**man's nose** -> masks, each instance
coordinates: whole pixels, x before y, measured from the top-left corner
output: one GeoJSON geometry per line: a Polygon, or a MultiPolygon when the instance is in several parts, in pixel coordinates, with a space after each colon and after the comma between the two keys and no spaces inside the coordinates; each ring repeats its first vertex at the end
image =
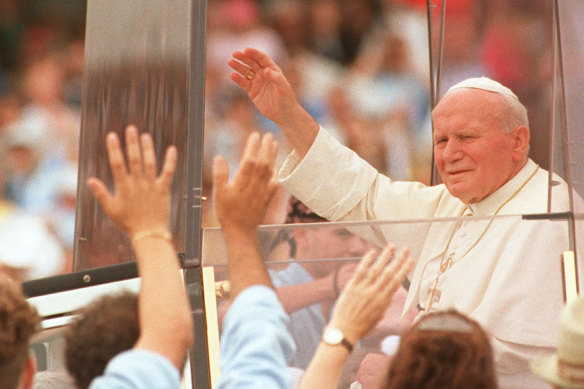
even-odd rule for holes
{"type": "Polygon", "coordinates": [[[462,158],[463,153],[460,141],[456,139],[449,139],[446,144],[443,150],[442,155],[443,159],[447,162],[451,162],[462,158]]]}

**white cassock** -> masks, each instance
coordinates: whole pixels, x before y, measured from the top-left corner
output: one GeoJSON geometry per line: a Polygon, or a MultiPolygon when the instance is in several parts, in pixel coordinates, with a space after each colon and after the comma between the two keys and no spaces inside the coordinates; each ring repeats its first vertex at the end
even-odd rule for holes
{"type": "MultiPolygon", "coordinates": [[[[553,352],[558,335],[560,311],[563,305],[563,295],[560,254],[569,248],[568,225],[565,220],[524,220],[520,215],[548,213],[548,173],[530,160],[519,173],[494,193],[483,200],[468,206],[450,194],[443,184],[429,187],[419,183],[394,181],[382,175],[351,151],[340,144],[322,128],[311,148],[301,161],[293,150],[280,170],[280,182],[293,194],[317,213],[330,220],[390,220],[473,217],[417,224],[415,233],[407,230],[407,224],[401,224],[399,235],[415,235],[420,247],[413,247],[415,266],[410,276],[411,283],[404,311],[414,306],[426,307],[441,264],[451,257],[452,265],[438,277],[431,310],[456,309],[478,321],[491,336],[500,387],[505,388],[526,388],[549,387],[531,373],[528,366],[530,360],[553,352]]],[[[555,176],[557,184],[552,187],[551,212],[569,211],[568,187],[564,181],[555,176]]],[[[384,240],[391,241],[396,231],[380,226],[384,240]]]]}

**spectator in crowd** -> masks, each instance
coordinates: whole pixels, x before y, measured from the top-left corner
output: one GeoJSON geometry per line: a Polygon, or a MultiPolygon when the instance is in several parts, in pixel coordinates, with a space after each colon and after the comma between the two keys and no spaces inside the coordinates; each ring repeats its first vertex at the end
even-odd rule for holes
{"type": "Polygon", "coordinates": [[[138,314],[138,296],[131,292],[123,292],[115,295],[104,295],[78,311],[74,320],[67,328],[65,335],[65,360],[67,369],[73,378],[78,389],[87,389],[94,378],[103,374],[107,365],[112,358],[124,351],[132,349],[140,337],[140,328],[138,314]]]}
{"type": "Polygon", "coordinates": [[[37,216],[26,212],[15,204],[4,197],[2,173],[0,168],[0,274],[4,274],[17,281],[21,282],[54,275],[62,273],[65,268],[65,257],[63,248],[47,226],[44,220],[37,216]]]}
{"type": "Polygon", "coordinates": [[[552,385],[556,389],[580,389],[584,388],[584,297],[581,296],[574,299],[567,304],[562,311],[560,318],[560,326],[556,352],[553,354],[532,362],[530,367],[535,374],[543,380],[552,385]]]}
{"type": "Polygon", "coordinates": [[[29,354],[29,344],[31,337],[38,329],[40,320],[36,310],[29,305],[18,283],[0,274],[0,387],[4,389],[28,389],[32,387],[34,375],[36,370],[36,363],[34,357],[29,354]]]}
{"type": "MultiPolygon", "coordinates": [[[[329,318],[331,308],[353,273],[356,264],[339,261],[337,259],[360,258],[370,246],[366,241],[342,227],[328,228],[325,224],[321,227],[303,228],[281,231],[285,237],[285,241],[290,247],[290,254],[285,260],[294,259],[282,270],[269,270],[270,276],[284,309],[290,316],[290,323],[288,327],[296,343],[296,354],[291,362],[291,366],[306,369],[320,341],[322,332],[329,318]]],[[[316,223],[325,221],[294,197],[290,197],[286,223],[316,223]]]]}
{"type": "Polygon", "coordinates": [[[494,366],[493,355],[488,336],[478,323],[459,313],[452,311],[433,312],[424,316],[409,329],[403,335],[397,352],[392,359],[383,388],[390,389],[424,388],[429,389],[451,388],[456,389],[474,388],[479,389],[494,389],[498,387],[494,366]]]}
{"type": "Polygon", "coordinates": [[[7,149],[6,153],[3,157],[7,195],[10,199],[28,211],[33,212],[51,222],[53,209],[59,206],[58,201],[60,182],[67,166],[72,165],[77,166],[80,114],[69,106],[64,98],[65,78],[63,67],[63,55],[56,51],[31,62],[24,70],[21,83],[25,104],[18,119],[9,124],[3,131],[7,149]]]}
{"type": "MultiPolygon", "coordinates": [[[[106,143],[114,184],[115,194],[110,193],[102,181],[94,177],[89,179],[87,183],[105,211],[119,227],[129,235],[137,259],[138,271],[141,277],[141,289],[138,297],[140,336],[131,350],[121,352],[108,363],[104,374],[94,379],[91,385],[92,389],[117,387],[122,388],[179,388],[182,367],[193,340],[193,327],[189,304],[179,271],[179,265],[168,227],[170,211],[170,188],[176,165],[177,151],[175,147],[168,147],[161,171],[157,176],[157,166],[152,139],[149,134],[139,135],[134,125],[126,128],[126,142],[127,168],[118,137],[114,132],[107,135],[106,143]]],[[[104,335],[96,333],[96,338],[104,335]]]]}
{"type": "MultiPolygon", "coordinates": [[[[30,63],[22,73],[22,93],[25,103],[17,118],[9,122],[0,132],[1,142],[4,150],[0,150],[0,157],[5,183],[5,196],[24,210],[42,219],[47,226],[54,231],[53,235],[59,239],[60,246],[64,248],[68,263],[71,263],[74,228],[74,210],[61,201],[64,196],[63,188],[72,186],[70,184],[64,185],[64,181],[71,181],[70,173],[73,169],[75,173],[73,185],[76,185],[79,115],[64,101],[63,92],[65,85],[61,54],[52,53],[30,63]]],[[[64,269],[42,276],[47,276],[61,273],[64,269]]]]}

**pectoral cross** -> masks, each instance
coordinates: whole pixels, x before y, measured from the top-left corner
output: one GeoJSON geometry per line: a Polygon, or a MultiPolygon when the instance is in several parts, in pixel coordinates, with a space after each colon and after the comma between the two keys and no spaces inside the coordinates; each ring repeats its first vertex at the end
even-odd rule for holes
{"type": "Polygon", "coordinates": [[[442,258],[439,268],[438,273],[432,285],[432,287],[427,290],[428,295],[429,293],[428,301],[424,310],[426,312],[428,312],[434,302],[439,302],[441,297],[441,291],[437,289],[440,276],[447,270],[452,266],[453,259],[454,257],[454,253],[450,253],[447,258],[442,258]]]}
{"type": "Polygon", "coordinates": [[[440,301],[441,293],[437,288],[438,283],[439,279],[439,274],[435,279],[431,288],[428,289],[427,292],[429,295],[424,312],[428,312],[434,302],[438,302],[440,301]]]}

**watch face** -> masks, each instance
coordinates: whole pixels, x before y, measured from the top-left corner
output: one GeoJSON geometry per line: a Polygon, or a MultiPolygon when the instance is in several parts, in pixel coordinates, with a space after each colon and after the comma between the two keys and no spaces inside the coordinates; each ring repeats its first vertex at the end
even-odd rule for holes
{"type": "Polygon", "coordinates": [[[326,343],[334,345],[341,343],[343,336],[342,332],[339,329],[335,328],[327,328],[323,335],[323,339],[326,343]]]}

